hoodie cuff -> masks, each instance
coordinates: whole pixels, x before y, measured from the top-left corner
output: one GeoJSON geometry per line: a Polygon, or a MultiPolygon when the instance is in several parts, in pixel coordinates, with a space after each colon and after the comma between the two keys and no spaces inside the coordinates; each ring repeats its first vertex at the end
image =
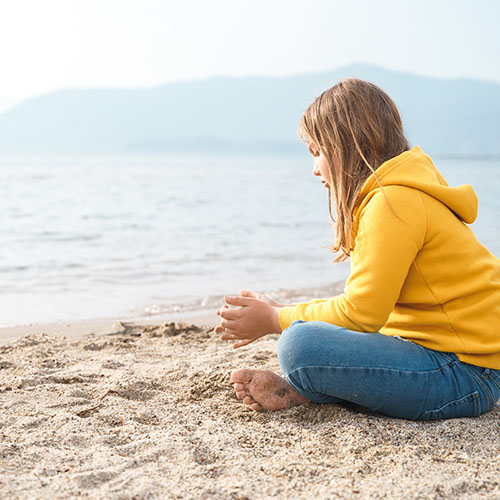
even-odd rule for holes
{"type": "Polygon", "coordinates": [[[281,308],[279,315],[279,321],[281,329],[283,330],[289,327],[292,322],[295,321],[296,311],[296,307],[286,306],[281,308]]]}

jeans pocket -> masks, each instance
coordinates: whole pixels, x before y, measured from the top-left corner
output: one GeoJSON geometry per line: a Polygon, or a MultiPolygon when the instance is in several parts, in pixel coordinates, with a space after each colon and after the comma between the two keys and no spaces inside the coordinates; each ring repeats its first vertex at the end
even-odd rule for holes
{"type": "Polygon", "coordinates": [[[452,401],[437,409],[425,411],[419,418],[419,420],[432,420],[456,418],[467,417],[478,417],[481,412],[479,397],[479,393],[476,391],[459,399],[452,401]]]}

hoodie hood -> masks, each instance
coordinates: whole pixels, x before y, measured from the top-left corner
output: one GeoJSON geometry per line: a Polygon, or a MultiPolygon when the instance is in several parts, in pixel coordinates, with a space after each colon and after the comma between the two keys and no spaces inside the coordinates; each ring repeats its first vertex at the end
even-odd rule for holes
{"type": "MultiPolygon", "coordinates": [[[[376,170],[376,174],[382,186],[399,185],[417,189],[435,198],[447,206],[460,219],[466,223],[471,224],[477,218],[478,199],[471,185],[463,185],[456,187],[450,187],[434,165],[430,157],[422,151],[418,145],[411,149],[385,162],[376,170]]],[[[354,219],[356,219],[359,207],[368,196],[376,190],[381,188],[373,174],[366,181],[359,195],[354,213],[354,219]]]]}

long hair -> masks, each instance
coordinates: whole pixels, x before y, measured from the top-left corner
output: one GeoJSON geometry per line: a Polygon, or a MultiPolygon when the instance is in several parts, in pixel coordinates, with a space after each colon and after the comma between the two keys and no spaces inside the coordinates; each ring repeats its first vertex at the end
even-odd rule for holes
{"type": "Polygon", "coordinates": [[[349,78],[341,81],[321,94],[306,110],[299,124],[299,136],[315,149],[321,151],[326,158],[331,178],[329,197],[329,214],[335,225],[336,237],[331,249],[339,254],[334,261],[342,261],[348,258],[352,249],[352,236],[353,213],[357,199],[363,185],[372,173],[380,184],[375,172],[382,163],[410,149],[404,133],[399,112],[394,102],[385,92],[372,83],[354,78],[349,78]],[[334,204],[337,221],[332,217],[332,204],[334,204]]]}

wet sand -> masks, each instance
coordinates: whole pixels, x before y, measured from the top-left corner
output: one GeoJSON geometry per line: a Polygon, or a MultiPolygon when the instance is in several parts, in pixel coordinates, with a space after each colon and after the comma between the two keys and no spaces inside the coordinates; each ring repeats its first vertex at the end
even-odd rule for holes
{"type": "Polygon", "coordinates": [[[115,322],[108,334],[84,335],[64,326],[66,335],[36,332],[0,346],[0,498],[11,499],[179,499],[346,498],[375,499],[500,498],[500,407],[479,418],[429,422],[409,422],[367,413],[358,408],[333,405],[315,405],[259,414],[245,407],[235,396],[230,381],[230,371],[240,367],[261,367],[279,371],[275,354],[278,335],[269,336],[235,351],[229,343],[220,341],[210,328],[184,324],[140,325],[115,322]]]}

